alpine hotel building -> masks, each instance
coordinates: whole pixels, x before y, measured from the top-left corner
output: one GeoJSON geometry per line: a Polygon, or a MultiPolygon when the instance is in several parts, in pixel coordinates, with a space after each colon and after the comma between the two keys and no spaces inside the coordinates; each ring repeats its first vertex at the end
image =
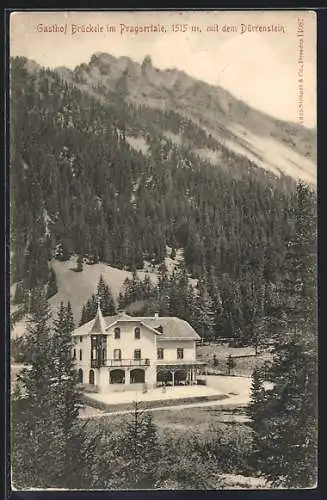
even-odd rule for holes
{"type": "Polygon", "coordinates": [[[175,317],[160,317],[156,314],[152,317],[133,317],[123,314],[107,317],[103,317],[100,306],[94,319],[73,331],[73,356],[78,374],[79,383],[85,386],[95,386],[99,392],[153,388],[163,384],[171,385],[188,384],[196,384],[196,377],[198,370],[204,367],[205,363],[196,360],[196,341],[201,338],[186,321],[175,317]]]}

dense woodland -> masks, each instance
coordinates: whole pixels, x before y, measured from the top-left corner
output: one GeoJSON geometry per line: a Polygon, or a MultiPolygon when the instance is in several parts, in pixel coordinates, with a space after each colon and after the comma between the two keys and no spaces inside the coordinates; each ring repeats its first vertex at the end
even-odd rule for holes
{"type": "MultiPolygon", "coordinates": [[[[76,372],[71,354],[73,345],[71,333],[74,327],[70,304],[62,304],[54,322],[50,320],[50,312],[44,287],[35,288],[32,295],[33,308],[28,320],[26,346],[30,353],[28,365],[20,372],[12,400],[12,436],[11,459],[13,484],[16,489],[41,488],[106,489],[224,489],[225,473],[265,478],[267,487],[314,488],[317,480],[317,329],[315,280],[316,276],[316,226],[312,192],[300,184],[297,189],[297,200],[293,216],[295,231],[287,247],[284,278],[280,290],[280,303],[273,313],[278,326],[274,339],[274,357],[264,376],[273,384],[268,390],[264,385],[263,373],[256,369],[253,375],[251,402],[247,410],[250,418],[250,424],[232,426],[215,424],[204,433],[193,432],[177,437],[166,432],[160,433],[150,412],[144,413],[138,403],[130,415],[107,420],[80,421],[78,417],[83,397],[76,383],[76,372]]],[[[109,289],[100,278],[97,291],[107,308],[111,307],[109,289]]]]}
{"type": "MultiPolygon", "coordinates": [[[[62,78],[59,73],[44,69],[28,72],[25,58],[13,58],[11,62],[12,131],[11,158],[11,234],[12,282],[20,282],[18,301],[37,286],[52,280],[50,294],[54,291],[49,262],[52,257],[65,261],[75,254],[91,263],[102,261],[116,267],[136,271],[142,268],[145,260],[159,267],[161,274],[161,290],[155,293],[162,314],[177,314],[191,321],[186,309],[192,307],[192,301],[213,310],[214,320],[197,326],[208,336],[241,336],[246,340],[253,337],[254,324],[266,316],[273,300],[278,300],[278,286],[284,272],[283,263],[287,242],[293,230],[291,219],[295,196],[295,183],[287,177],[278,178],[258,168],[248,160],[231,152],[192,122],[172,111],[162,111],[130,104],[127,99],[126,72],[119,80],[114,91],[96,87],[90,92],[82,91],[62,78]],[[186,276],[197,278],[200,284],[195,295],[184,308],[179,304],[177,312],[160,298],[180,295],[180,288],[186,288],[186,276]],[[184,264],[167,285],[163,265],[167,245],[174,249],[183,248],[184,264]],[[206,146],[221,152],[222,165],[212,165],[190,152],[190,142],[200,148],[206,146]],[[126,140],[131,136],[143,137],[147,146],[147,153],[135,151],[126,140]],[[180,134],[182,143],[178,146],[165,135],[167,131],[180,134]]],[[[130,304],[122,299],[124,308],[130,304]]]]}
{"type": "Polygon", "coordinates": [[[27,71],[24,57],[11,60],[12,135],[11,156],[11,239],[12,281],[18,284],[14,300],[28,312],[26,334],[23,339],[24,361],[29,364],[20,372],[12,401],[12,482],[17,489],[54,487],[58,488],[95,489],[143,488],[218,489],[224,486],[224,473],[264,477],[268,486],[314,487],[317,476],[317,384],[316,251],[316,194],[307,186],[284,177],[276,178],[229,151],[178,113],[131,105],[127,99],[126,72],[111,91],[95,85],[88,93],[65,81],[57,72],[46,70],[27,71]],[[81,421],[78,417],[82,400],[71,355],[73,345],[70,331],[94,317],[98,296],[105,314],[113,314],[119,309],[134,314],[152,314],[175,315],[187,319],[203,337],[229,336],[242,344],[262,345],[268,336],[273,342],[273,359],[263,374],[258,368],[253,375],[252,395],[248,411],[250,424],[232,428],[218,425],[203,437],[192,433],[178,440],[159,433],[151,414],[137,408],[116,427],[81,421]],[[81,318],[73,318],[70,305],[61,304],[57,317],[51,317],[48,301],[57,291],[56,276],[49,263],[52,258],[67,260],[74,254],[78,255],[76,272],[83,272],[83,264],[101,261],[134,272],[125,282],[116,305],[113,300],[109,284],[99,277],[97,293],[83,306],[81,318]],[[189,151],[191,143],[221,151],[222,165],[211,165],[189,151]],[[173,273],[168,273],[164,263],[167,247],[183,250],[184,259],[173,273]],[[137,276],[145,261],[150,261],[158,271],[158,281],[155,285],[147,276],[143,281],[137,276]],[[130,147],[128,140],[131,136],[144,138],[148,151],[138,152],[130,147]],[[181,135],[179,147],[167,138],[167,130],[181,135]],[[269,389],[264,385],[264,378],[272,383],[269,389]]]}

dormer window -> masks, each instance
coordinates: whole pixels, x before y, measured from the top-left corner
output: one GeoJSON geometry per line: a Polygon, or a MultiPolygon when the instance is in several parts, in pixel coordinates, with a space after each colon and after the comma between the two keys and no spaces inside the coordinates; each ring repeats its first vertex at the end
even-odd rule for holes
{"type": "Polygon", "coordinates": [[[135,339],[140,339],[140,328],[138,327],[137,326],[134,330],[135,339]]]}
{"type": "Polygon", "coordinates": [[[163,326],[161,325],[155,329],[157,330],[157,331],[161,333],[163,333],[163,326]]]}
{"type": "Polygon", "coordinates": [[[116,339],[120,339],[120,335],[121,331],[119,327],[116,327],[114,330],[114,338],[116,339]]]}

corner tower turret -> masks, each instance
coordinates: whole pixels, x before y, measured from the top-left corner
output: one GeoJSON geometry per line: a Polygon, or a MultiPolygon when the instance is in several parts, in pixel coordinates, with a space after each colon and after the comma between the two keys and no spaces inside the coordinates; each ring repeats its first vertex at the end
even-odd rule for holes
{"type": "Polygon", "coordinates": [[[105,328],[106,328],[105,320],[104,320],[101,309],[100,304],[101,299],[98,296],[98,306],[97,313],[92,326],[91,331],[91,368],[100,368],[101,366],[105,366],[107,355],[107,340],[105,328]]]}

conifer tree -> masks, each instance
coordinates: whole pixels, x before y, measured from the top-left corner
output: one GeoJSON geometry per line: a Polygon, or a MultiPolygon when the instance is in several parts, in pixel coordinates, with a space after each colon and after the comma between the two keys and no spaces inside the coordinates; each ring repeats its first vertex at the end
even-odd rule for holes
{"type": "Polygon", "coordinates": [[[280,307],[282,314],[279,314],[279,333],[275,339],[274,360],[267,374],[267,378],[274,386],[265,392],[265,400],[257,405],[252,402],[252,427],[255,433],[255,443],[257,443],[257,456],[261,457],[259,472],[274,485],[289,487],[313,487],[317,478],[317,352],[316,309],[316,250],[315,196],[308,186],[299,183],[297,190],[297,197],[294,215],[294,232],[289,242],[284,271],[285,276],[280,307]]]}
{"type": "Polygon", "coordinates": [[[17,389],[12,400],[12,459],[13,481],[16,488],[77,488],[81,489],[91,487],[92,481],[89,467],[92,463],[96,437],[89,439],[78,419],[80,398],[76,388],[76,377],[71,355],[72,347],[71,330],[73,326],[71,310],[69,306],[65,307],[61,304],[52,334],[49,326],[50,316],[45,293],[38,289],[34,294],[34,301],[38,306],[31,315],[29,322],[27,340],[31,354],[29,366],[23,369],[18,376],[17,389]]]}
{"type": "Polygon", "coordinates": [[[48,257],[46,247],[41,235],[42,227],[40,222],[36,220],[34,229],[31,233],[30,242],[27,248],[24,259],[25,270],[23,283],[25,289],[30,290],[45,284],[47,282],[49,273],[48,268],[48,257]]]}
{"type": "Polygon", "coordinates": [[[56,274],[53,268],[51,266],[49,273],[49,277],[47,287],[47,298],[50,298],[56,294],[58,290],[57,285],[57,281],[56,274]]]}
{"type": "Polygon", "coordinates": [[[153,422],[152,414],[149,412],[144,412],[140,404],[136,402],[133,411],[127,420],[121,440],[121,450],[120,454],[121,460],[124,465],[120,473],[123,487],[134,489],[150,489],[155,487],[157,475],[158,462],[160,458],[160,449],[157,431],[156,427],[153,422]]]}
{"type": "Polygon", "coordinates": [[[97,294],[93,294],[82,307],[81,318],[79,324],[79,326],[86,323],[91,320],[96,316],[98,305],[98,296],[101,300],[101,310],[104,315],[112,315],[116,314],[116,309],[112,293],[109,286],[105,282],[101,274],[97,286],[97,294]]]}
{"type": "Polygon", "coordinates": [[[78,272],[82,272],[83,270],[83,258],[80,254],[77,259],[77,264],[76,271],[78,272]]]}
{"type": "Polygon", "coordinates": [[[163,262],[159,267],[158,272],[159,272],[157,288],[158,298],[160,302],[160,314],[164,316],[169,314],[170,302],[170,282],[168,274],[168,270],[165,264],[163,262]]]}
{"type": "Polygon", "coordinates": [[[173,247],[171,251],[170,257],[173,261],[176,257],[176,249],[173,247]]]}
{"type": "Polygon", "coordinates": [[[264,346],[268,336],[268,329],[269,317],[259,315],[253,323],[252,342],[254,346],[255,350],[255,355],[258,355],[262,347],[264,346]]]}
{"type": "Polygon", "coordinates": [[[118,301],[118,310],[122,311],[123,310],[124,310],[127,304],[126,305],[125,294],[121,291],[119,292],[118,301]]]}
{"type": "Polygon", "coordinates": [[[88,321],[87,316],[86,306],[85,303],[82,307],[81,317],[79,322],[79,326],[81,326],[87,322],[88,321]]]}
{"type": "Polygon", "coordinates": [[[97,438],[96,436],[90,441],[84,427],[78,420],[79,409],[81,405],[81,393],[76,389],[77,380],[77,376],[72,357],[72,350],[73,346],[72,335],[74,324],[70,303],[68,301],[67,308],[61,303],[54,329],[54,334],[52,340],[52,347],[53,351],[52,356],[55,363],[54,374],[56,405],[54,410],[63,441],[62,451],[62,455],[57,458],[62,460],[62,465],[64,469],[64,476],[57,478],[65,483],[69,477],[69,487],[82,489],[89,487],[91,479],[90,470],[92,463],[95,444],[97,438]]]}
{"type": "Polygon", "coordinates": [[[247,412],[251,420],[251,425],[254,432],[253,435],[253,440],[251,452],[249,458],[249,462],[255,471],[260,470],[261,460],[260,456],[261,442],[260,444],[261,436],[260,430],[264,428],[265,424],[265,407],[264,405],[266,396],[264,386],[264,378],[262,372],[259,368],[255,368],[252,374],[251,394],[250,403],[247,409],[247,412]]]}
{"type": "Polygon", "coordinates": [[[75,325],[74,318],[70,301],[68,301],[66,311],[66,316],[67,328],[69,332],[73,332],[75,325]]]}
{"type": "Polygon", "coordinates": [[[185,267],[180,267],[178,270],[174,270],[170,278],[169,295],[169,314],[172,316],[178,316],[186,320],[187,303],[188,287],[188,279],[186,273],[185,267]]]}
{"type": "Polygon", "coordinates": [[[90,321],[96,316],[98,304],[97,300],[97,296],[95,294],[91,294],[93,295],[88,299],[86,303],[82,308],[82,312],[80,321],[79,326],[86,323],[90,321]]]}
{"type": "Polygon", "coordinates": [[[99,280],[97,287],[97,296],[100,297],[101,301],[101,308],[103,315],[114,315],[116,312],[114,301],[112,294],[112,293],[109,287],[105,282],[101,274],[99,280]]]}
{"type": "Polygon", "coordinates": [[[196,325],[197,330],[203,339],[212,340],[214,336],[215,322],[215,316],[213,308],[213,301],[204,282],[200,282],[199,285],[199,291],[198,295],[195,300],[194,308],[193,313],[193,320],[196,325]]]}
{"type": "Polygon", "coordinates": [[[19,372],[17,385],[18,391],[12,401],[12,455],[13,483],[17,488],[36,487],[49,487],[53,486],[58,473],[57,462],[57,456],[60,451],[59,441],[54,442],[52,447],[49,447],[49,439],[56,434],[57,422],[52,418],[51,411],[54,404],[52,380],[54,371],[53,361],[49,347],[51,343],[51,334],[49,326],[50,314],[46,298],[42,290],[38,289],[34,292],[34,300],[38,305],[30,316],[26,337],[28,346],[30,365],[19,372]]]}
{"type": "Polygon", "coordinates": [[[146,274],[143,281],[143,292],[144,298],[148,299],[152,297],[153,297],[155,289],[155,288],[152,283],[149,274],[146,274]]]}

